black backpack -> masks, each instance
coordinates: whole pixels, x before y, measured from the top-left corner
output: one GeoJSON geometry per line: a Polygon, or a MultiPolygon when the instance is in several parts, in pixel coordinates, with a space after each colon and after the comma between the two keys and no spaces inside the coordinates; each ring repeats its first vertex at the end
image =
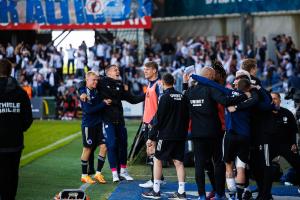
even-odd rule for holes
{"type": "Polygon", "coordinates": [[[84,191],[80,189],[65,189],[60,192],[59,193],[59,194],[55,196],[54,200],[67,200],[71,199],[78,200],[90,200],[90,198],[86,195],[84,191]]]}

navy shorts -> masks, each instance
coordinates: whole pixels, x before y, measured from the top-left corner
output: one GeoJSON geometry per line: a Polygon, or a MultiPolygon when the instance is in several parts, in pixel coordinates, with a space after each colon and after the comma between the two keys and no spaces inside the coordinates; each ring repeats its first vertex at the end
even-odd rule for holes
{"type": "Polygon", "coordinates": [[[102,144],[105,144],[105,138],[103,134],[102,128],[102,124],[94,127],[82,127],[82,136],[83,146],[89,148],[97,147],[98,146],[102,144]]]}

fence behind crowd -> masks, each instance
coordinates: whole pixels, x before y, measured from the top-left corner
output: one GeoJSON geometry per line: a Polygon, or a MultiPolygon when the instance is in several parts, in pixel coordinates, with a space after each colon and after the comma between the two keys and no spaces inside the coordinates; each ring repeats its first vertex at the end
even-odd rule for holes
{"type": "MultiPolygon", "coordinates": [[[[54,119],[58,118],[58,113],[57,102],[55,98],[56,97],[35,97],[31,99],[31,104],[33,116],[34,119],[54,119]]],[[[131,104],[124,101],[123,101],[124,117],[130,118],[134,118],[141,117],[143,114],[143,103],[135,104],[131,104]]],[[[82,115],[78,114],[77,113],[76,117],[80,117],[82,115]]],[[[78,111],[81,111],[80,107],[77,107],[78,111]]],[[[77,112],[80,113],[82,112],[77,112]]]]}

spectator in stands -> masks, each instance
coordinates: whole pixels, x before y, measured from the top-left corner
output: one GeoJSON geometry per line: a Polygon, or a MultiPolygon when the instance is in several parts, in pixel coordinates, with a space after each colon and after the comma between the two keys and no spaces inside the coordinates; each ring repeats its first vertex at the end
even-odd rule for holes
{"type": "Polygon", "coordinates": [[[68,54],[68,59],[67,70],[67,74],[70,75],[70,74],[74,74],[75,68],[75,55],[76,49],[73,48],[71,44],[69,45],[69,49],[66,50],[68,54]],[[72,65],[72,72],[71,69],[71,63],[72,65]]]}
{"type": "Polygon", "coordinates": [[[163,64],[167,65],[167,66],[171,65],[173,59],[173,55],[175,51],[175,49],[173,45],[170,41],[169,38],[166,38],[164,43],[162,45],[163,60],[163,64]]]}
{"type": "Polygon", "coordinates": [[[10,61],[14,61],[12,60],[14,56],[14,49],[12,45],[10,44],[12,43],[8,43],[6,49],[6,58],[10,60],[10,61]]]}
{"type": "Polygon", "coordinates": [[[59,84],[59,80],[60,80],[59,76],[56,71],[54,67],[50,68],[50,72],[47,74],[46,79],[48,83],[49,91],[49,96],[56,96],[57,92],[57,89],[59,84]]]}
{"type": "Polygon", "coordinates": [[[76,53],[77,53],[76,58],[76,72],[75,77],[78,78],[83,78],[85,74],[84,69],[86,60],[86,56],[84,51],[80,45],[79,47],[76,53]]]}

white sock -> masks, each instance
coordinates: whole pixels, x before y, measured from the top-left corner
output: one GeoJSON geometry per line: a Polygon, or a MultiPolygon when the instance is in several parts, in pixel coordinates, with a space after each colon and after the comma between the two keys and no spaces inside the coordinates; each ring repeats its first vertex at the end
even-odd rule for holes
{"type": "Polygon", "coordinates": [[[233,178],[226,178],[227,187],[230,192],[236,192],[236,186],[235,179],[233,178]]]}
{"type": "Polygon", "coordinates": [[[178,192],[179,194],[183,194],[185,191],[185,182],[178,182],[178,192]]]}
{"type": "Polygon", "coordinates": [[[120,173],[124,173],[127,169],[128,168],[121,168],[120,171],[120,173]]]}
{"type": "Polygon", "coordinates": [[[82,176],[82,178],[88,176],[88,174],[82,174],[81,178],[82,176]]]}
{"type": "Polygon", "coordinates": [[[97,171],[96,170],[96,174],[101,174],[101,172],[97,171]]]}
{"type": "Polygon", "coordinates": [[[160,180],[154,180],[154,182],[153,189],[155,193],[156,191],[156,193],[160,191],[160,180]]]}
{"type": "Polygon", "coordinates": [[[116,171],[112,171],[112,175],[115,176],[113,175],[117,176],[118,174],[118,172],[116,171]]]}

